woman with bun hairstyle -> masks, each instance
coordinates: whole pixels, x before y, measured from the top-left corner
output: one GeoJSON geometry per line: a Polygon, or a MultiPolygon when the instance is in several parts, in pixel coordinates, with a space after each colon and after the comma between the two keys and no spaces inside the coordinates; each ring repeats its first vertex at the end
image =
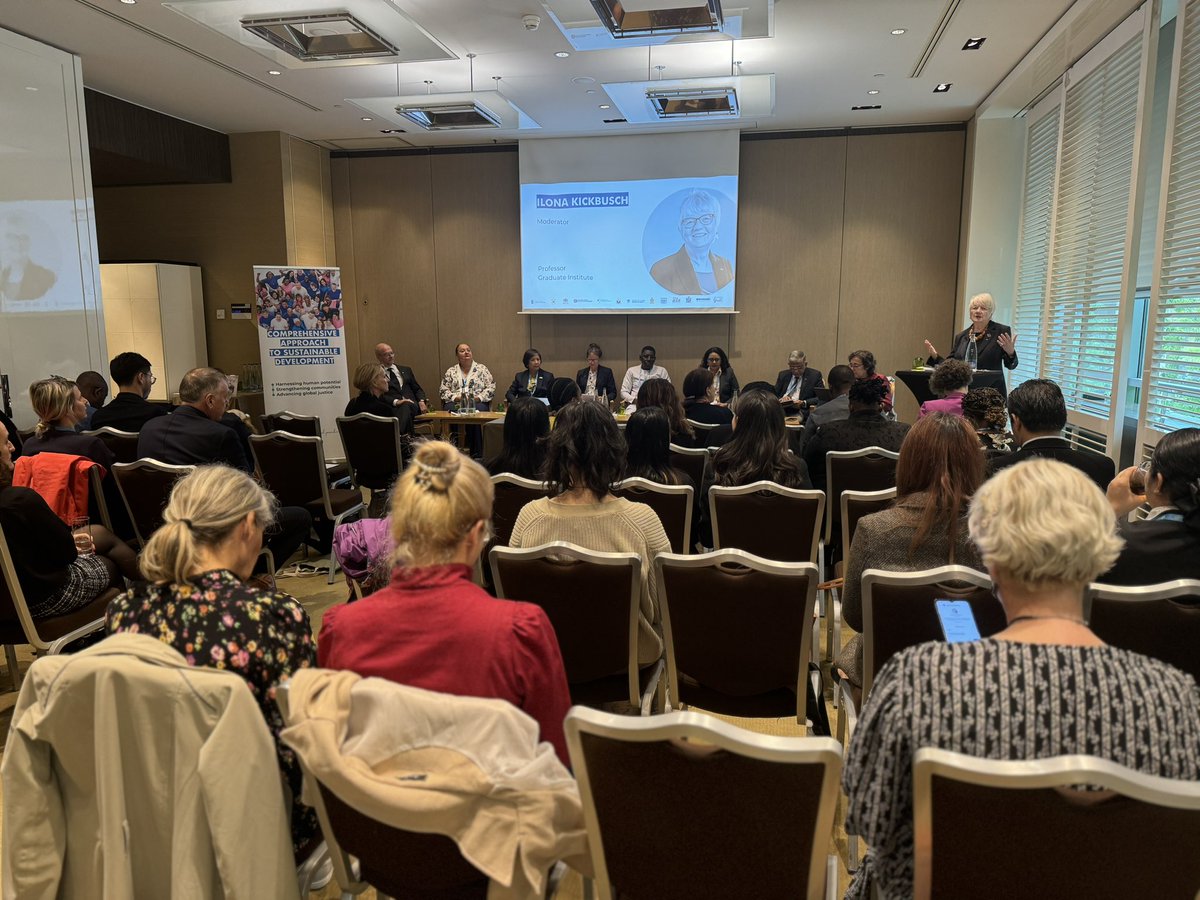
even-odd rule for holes
{"type": "Polygon", "coordinates": [[[474,566],[491,536],[492,484],[486,471],[447,442],[431,441],[419,443],[411,463],[393,489],[391,529],[395,550],[390,584],[365,598],[326,612],[317,644],[321,667],[350,670],[364,677],[380,677],[411,686],[450,694],[507,700],[539,722],[542,740],[551,742],[563,763],[569,765],[562,724],[571,701],[557,640],[545,612],[537,605],[493,598],[471,581],[474,566]]]}
{"type": "Polygon", "coordinates": [[[164,512],[164,524],[151,536],[139,559],[146,581],[114,599],[107,611],[107,633],[136,632],[154,637],[175,648],[192,665],[225,669],[238,673],[248,684],[276,741],[279,763],[292,795],[291,825],[293,845],[298,861],[308,856],[320,835],[314,811],[300,802],[302,778],[294,753],[277,740],[284,723],[275,700],[275,689],[298,669],[316,664],[309,617],[298,601],[286,594],[248,583],[262,544],[263,531],[274,521],[279,501],[246,473],[225,465],[203,465],[176,483],[164,512]]]}

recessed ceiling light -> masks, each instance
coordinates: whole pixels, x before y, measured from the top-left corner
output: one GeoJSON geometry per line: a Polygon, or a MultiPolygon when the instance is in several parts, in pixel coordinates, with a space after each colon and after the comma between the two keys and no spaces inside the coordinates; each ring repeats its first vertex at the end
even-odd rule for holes
{"type": "Polygon", "coordinates": [[[25,86],[25,90],[28,91],[32,92],[36,92],[40,89],[39,88],[35,86],[25,86]]]}
{"type": "Polygon", "coordinates": [[[870,95],[877,95],[881,92],[878,90],[869,90],[867,93],[870,95]]]}
{"type": "Polygon", "coordinates": [[[566,51],[558,51],[553,55],[556,57],[562,59],[568,58],[570,55],[570,53],[566,51]]]}
{"type": "Polygon", "coordinates": [[[364,116],[360,118],[362,121],[367,122],[373,121],[373,117],[364,116]]]}
{"type": "Polygon", "coordinates": [[[283,74],[280,70],[272,69],[273,70],[268,70],[267,74],[273,76],[279,76],[283,74]]]}
{"type": "Polygon", "coordinates": [[[890,33],[895,36],[899,36],[906,33],[907,29],[903,28],[896,28],[892,29],[890,33]]]}
{"type": "Polygon", "coordinates": [[[595,83],[595,78],[588,76],[576,76],[571,79],[571,82],[577,85],[586,85],[595,83]]]}
{"type": "Polygon", "coordinates": [[[382,134],[398,134],[407,133],[402,129],[381,129],[380,132],[382,134]]]}
{"type": "Polygon", "coordinates": [[[967,39],[962,48],[964,50],[977,50],[981,48],[986,39],[985,37],[975,37],[967,39]]]}
{"type": "Polygon", "coordinates": [[[122,3],[126,5],[135,5],[137,1],[138,0],[121,0],[122,3]]]}
{"type": "Polygon", "coordinates": [[[606,110],[611,108],[611,104],[601,104],[600,103],[599,108],[603,110],[606,110]]]}
{"type": "Polygon", "coordinates": [[[590,89],[586,91],[586,94],[591,95],[597,94],[596,93],[595,89],[590,89]]]}
{"type": "Polygon", "coordinates": [[[855,105],[851,107],[852,111],[878,110],[882,108],[881,105],[875,104],[877,105],[855,105]]]}
{"type": "Polygon", "coordinates": [[[881,78],[886,77],[884,73],[875,73],[873,77],[876,78],[881,78]]]}
{"type": "Polygon", "coordinates": [[[933,92],[938,93],[944,93],[949,91],[951,87],[952,83],[940,83],[934,88],[933,92]]]}

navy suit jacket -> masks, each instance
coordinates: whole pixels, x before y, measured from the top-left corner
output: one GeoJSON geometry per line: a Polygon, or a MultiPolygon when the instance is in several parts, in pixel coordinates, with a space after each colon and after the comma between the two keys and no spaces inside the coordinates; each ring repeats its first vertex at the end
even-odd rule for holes
{"type": "MultiPolygon", "coordinates": [[[[801,378],[799,401],[815,400],[815,389],[825,387],[821,371],[807,366],[801,378]]],[[[790,370],[783,370],[778,374],[774,390],[776,397],[782,398],[793,380],[790,370]]]]}
{"type": "Polygon", "coordinates": [[[1028,459],[1040,457],[1055,459],[1073,466],[1087,474],[1104,492],[1117,473],[1115,464],[1111,458],[1092,451],[1073,448],[1067,438],[1055,438],[1039,438],[1027,443],[1017,450],[1007,454],[1002,454],[989,461],[989,470],[992,474],[1001,469],[1028,459]]]}
{"type": "Polygon", "coordinates": [[[184,405],[179,407],[170,415],[153,419],[144,425],[139,435],[138,458],[152,458],[165,463],[179,465],[200,465],[208,463],[224,463],[247,472],[253,472],[253,466],[247,458],[237,434],[232,428],[210,419],[194,407],[184,405]]]}
{"type": "Polygon", "coordinates": [[[537,372],[535,388],[532,393],[528,390],[529,374],[527,370],[523,370],[515,375],[512,383],[505,395],[505,400],[509,403],[518,398],[532,396],[538,398],[549,398],[550,387],[554,379],[553,373],[540,369],[537,372]]]}
{"type": "MultiPolygon", "coordinates": [[[[618,398],[618,389],[612,369],[602,365],[597,368],[596,385],[596,396],[604,392],[610,400],[618,398]]],[[[589,369],[585,367],[577,371],[576,382],[582,395],[586,390],[589,369]]]]}
{"type": "MultiPolygon", "coordinates": [[[[416,404],[427,399],[425,393],[415,378],[412,368],[396,364],[396,367],[400,373],[402,384],[397,390],[396,383],[390,370],[385,368],[389,379],[389,385],[387,390],[382,396],[383,400],[390,405],[396,399],[407,399],[416,404]]],[[[419,407],[414,413],[419,413],[419,407]]]]}
{"type": "Polygon", "coordinates": [[[92,418],[91,428],[111,427],[127,432],[138,433],[147,421],[169,414],[170,410],[160,405],[153,404],[136,393],[128,392],[119,392],[107,405],[96,410],[92,418]]]}

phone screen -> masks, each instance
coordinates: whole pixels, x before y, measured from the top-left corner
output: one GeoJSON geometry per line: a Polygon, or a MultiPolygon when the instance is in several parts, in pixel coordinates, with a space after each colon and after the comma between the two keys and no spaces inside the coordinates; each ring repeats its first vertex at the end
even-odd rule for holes
{"type": "Polygon", "coordinates": [[[970,603],[963,600],[937,599],[936,604],[936,609],[946,641],[953,643],[980,640],[981,638],[970,603]]]}

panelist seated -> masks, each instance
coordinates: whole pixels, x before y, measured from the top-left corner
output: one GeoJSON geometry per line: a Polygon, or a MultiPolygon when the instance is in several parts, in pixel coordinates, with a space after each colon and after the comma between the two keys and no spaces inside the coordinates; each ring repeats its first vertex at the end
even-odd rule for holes
{"type": "Polygon", "coordinates": [[[585,351],[586,366],[577,372],[576,381],[582,396],[598,397],[609,400],[615,400],[617,396],[617,386],[613,370],[600,364],[603,354],[601,347],[595,343],[590,343],[585,351]]]}
{"type": "Polygon", "coordinates": [[[389,398],[389,379],[386,369],[378,363],[365,363],[356,368],[352,382],[353,386],[359,390],[359,394],[351,398],[345,409],[344,416],[352,416],[362,413],[367,413],[378,416],[395,418],[399,421],[401,434],[411,434],[413,430],[413,415],[417,407],[412,403],[389,398]]]}
{"type": "Polygon", "coordinates": [[[989,293],[983,293],[972,297],[969,307],[970,325],[956,336],[948,357],[943,357],[929,340],[923,342],[929,354],[926,365],[936,366],[946,358],[970,361],[974,356],[976,369],[999,370],[1002,366],[1011,370],[1019,364],[1015,346],[1015,339],[1010,326],[991,321],[995,308],[995,301],[989,293]]]}
{"type": "Polygon", "coordinates": [[[715,390],[714,399],[710,402],[722,406],[727,406],[740,389],[737,377],[723,349],[719,347],[710,347],[705,352],[700,363],[700,368],[706,368],[710,374],[715,390]]]}
{"type": "Polygon", "coordinates": [[[461,409],[471,405],[482,411],[488,411],[496,390],[495,381],[489,369],[482,364],[474,361],[472,349],[469,344],[463,342],[455,346],[457,363],[448,368],[440,384],[439,394],[447,409],[461,409]]]}
{"type": "Polygon", "coordinates": [[[647,345],[641,349],[639,356],[639,365],[630,367],[625,374],[621,387],[621,397],[626,403],[633,404],[637,402],[638,393],[644,383],[653,379],[663,379],[670,382],[670,375],[664,367],[656,365],[656,351],[653,346],[647,345]]]}
{"type": "Polygon", "coordinates": [[[523,370],[515,375],[512,383],[505,395],[506,402],[511,403],[519,397],[531,397],[548,400],[550,387],[555,379],[552,373],[541,368],[541,354],[537,349],[529,348],[523,355],[523,370]]]}
{"type": "Polygon", "coordinates": [[[815,391],[825,387],[821,371],[808,366],[805,351],[794,350],[789,353],[786,369],[779,372],[775,384],[774,393],[788,413],[816,406],[817,402],[815,391]]]}

